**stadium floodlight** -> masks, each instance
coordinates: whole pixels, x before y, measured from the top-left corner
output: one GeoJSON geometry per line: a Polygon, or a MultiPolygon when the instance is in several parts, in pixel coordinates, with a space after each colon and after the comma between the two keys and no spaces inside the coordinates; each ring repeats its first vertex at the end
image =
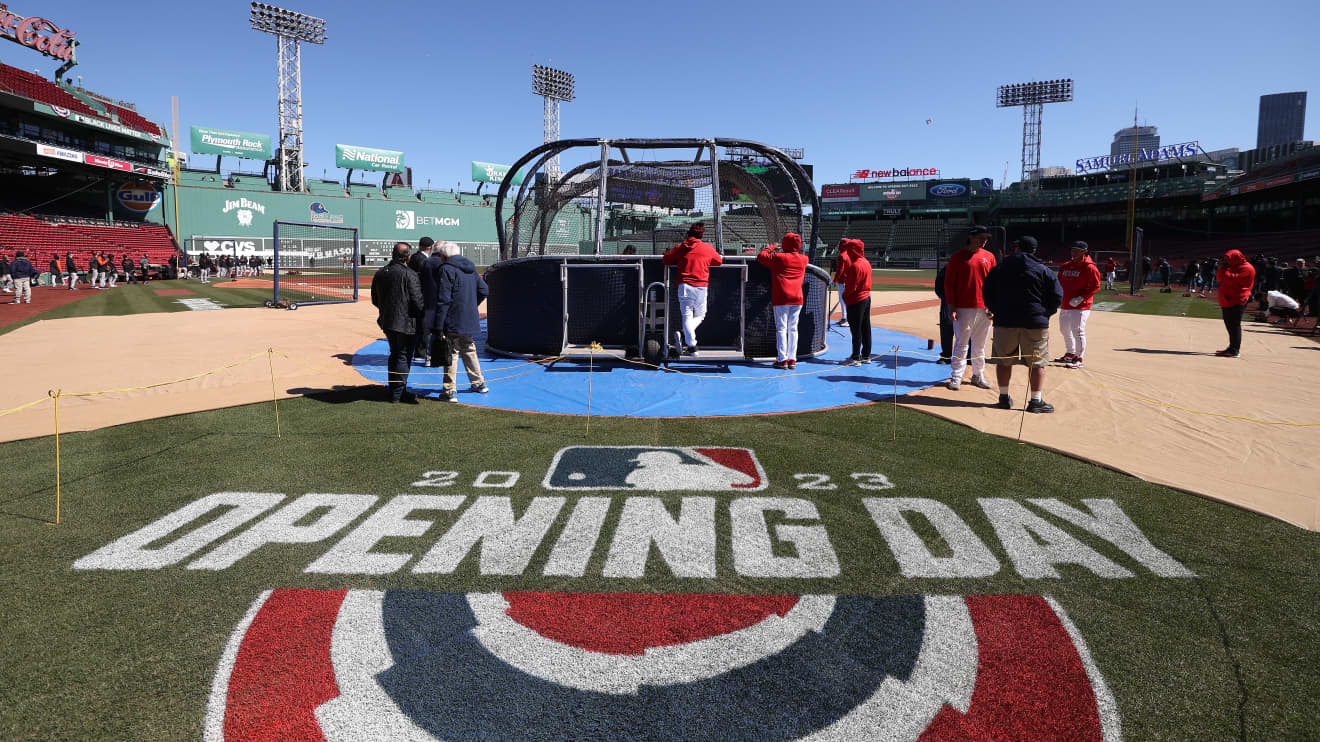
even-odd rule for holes
{"type": "Polygon", "coordinates": [[[1022,182],[1027,190],[1034,190],[1038,185],[1041,136],[1041,120],[1044,104],[1073,101],[1073,79],[1057,79],[999,86],[997,94],[997,107],[1024,107],[1024,121],[1022,151],[1022,182]]]}
{"type": "MultiPolygon", "coordinates": [[[[575,81],[572,73],[540,65],[533,65],[532,88],[534,93],[543,98],[543,126],[545,143],[557,141],[560,133],[559,118],[559,102],[572,102],[575,98],[575,81]]],[[[552,184],[558,180],[560,173],[557,154],[547,165],[546,176],[552,184]]]]}
{"type": "Polygon", "coordinates": [[[250,23],[253,29],[275,35],[277,39],[277,64],[279,149],[277,155],[279,170],[279,187],[281,191],[305,191],[303,145],[300,42],[323,44],[327,37],[323,19],[254,1],[251,5],[250,23]]]}

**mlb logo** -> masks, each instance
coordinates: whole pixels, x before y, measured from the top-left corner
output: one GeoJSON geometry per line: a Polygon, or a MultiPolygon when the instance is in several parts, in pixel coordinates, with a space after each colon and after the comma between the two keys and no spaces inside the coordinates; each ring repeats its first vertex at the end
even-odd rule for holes
{"type": "Polygon", "coordinates": [[[769,482],[752,449],[732,447],[575,446],[561,449],[555,456],[542,484],[547,490],[717,491],[757,491],[765,489],[769,482]]]}

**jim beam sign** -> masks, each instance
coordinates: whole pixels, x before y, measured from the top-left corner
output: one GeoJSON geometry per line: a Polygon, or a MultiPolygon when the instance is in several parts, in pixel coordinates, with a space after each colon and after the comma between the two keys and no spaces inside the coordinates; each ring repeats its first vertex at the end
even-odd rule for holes
{"type": "Polygon", "coordinates": [[[33,49],[45,55],[64,61],[73,60],[76,41],[72,38],[77,34],[67,29],[61,28],[49,20],[38,16],[24,17],[11,12],[6,5],[0,3],[0,33],[10,40],[33,49]]]}

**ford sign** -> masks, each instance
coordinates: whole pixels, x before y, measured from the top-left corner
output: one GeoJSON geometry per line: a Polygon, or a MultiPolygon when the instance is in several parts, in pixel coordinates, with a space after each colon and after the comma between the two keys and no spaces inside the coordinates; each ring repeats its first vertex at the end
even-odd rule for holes
{"type": "Polygon", "coordinates": [[[933,196],[946,198],[963,196],[967,194],[968,190],[966,186],[955,183],[941,183],[929,187],[929,193],[933,196]]]}

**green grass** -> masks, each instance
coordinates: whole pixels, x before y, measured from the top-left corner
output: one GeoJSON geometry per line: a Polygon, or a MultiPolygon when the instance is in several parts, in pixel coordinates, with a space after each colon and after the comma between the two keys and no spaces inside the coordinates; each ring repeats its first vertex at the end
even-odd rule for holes
{"type": "MultiPolygon", "coordinates": [[[[209,284],[204,284],[194,280],[153,281],[146,284],[121,284],[112,290],[96,290],[80,286],[79,291],[89,294],[79,300],[47,311],[41,314],[11,325],[0,327],[0,335],[36,321],[74,317],[107,316],[163,312],[181,312],[192,311],[178,300],[188,298],[208,298],[231,308],[262,306],[263,302],[271,297],[270,289],[239,289],[221,288],[229,279],[221,279],[209,284]],[[191,291],[193,295],[158,296],[154,291],[158,289],[185,289],[191,291]]],[[[53,289],[43,288],[36,291],[50,291],[53,289]]]]}
{"type": "MultiPolygon", "coordinates": [[[[52,438],[5,444],[0,451],[9,465],[0,506],[0,577],[5,638],[0,655],[0,739],[199,739],[215,663],[235,626],[259,592],[273,587],[409,589],[775,593],[954,594],[1020,593],[1052,595],[1063,605],[1085,638],[1117,701],[1126,740],[1316,739],[1315,713],[1320,697],[1320,535],[908,410],[897,411],[898,440],[889,439],[893,412],[884,404],[818,413],[711,420],[591,419],[548,415],[530,415],[432,403],[410,407],[381,404],[347,393],[280,402],[283,439],[275,439],[271,404],[200,413],[62,436],[62,526],[43,525],[54,509],[52,438]],[[522,576],[482,577],[472,553],[452,575],[326,576],[302,572],[339,537],[313,544],[265,546],[225,571],[74,571],[72,562],[204,495],[222,491],[366,493],[385,497],[411,493],[511,496],[518,512],[544,491],[539,484],[556,450],[574,444],[731,445],[753,447],[771,482],[762,496],[807,498],[816,505],[842,567],[838,578],[796,580],[739,578],[731,563],[727,509],[717,508],[718,576],[710,580],[674,578],[654,550],[643,580],[601,578],[611,521],[583,578],[544,578],[539,571],[567,516],[563,511],[522,576]],[[1020,578],[977,502],[977,497],[1053,497],[1082,510],[1081,498],[1113,498],[1153,543],[1199,575],[1192,579],[1159,578],[1111,545],[1049,515],[1045,519],[1136,574],[1130,579],[1101,579],[1082,567],[1063,565],[1060,579],[1020,578]],[[1000,572],[985,579],[905,579],[860,501],[876,495],[938,499],[961,516],[1001,562],[1000,572]],[[510,490],[474,490],[471,482],[484,470],[520,471],[522,479],[510,490]],[[849,475],[855,472],[884,472],[897,487],[880,493],[856,489],[849,475]],[[429,470],[456,470],[458,484],[444,491],[410,486],[429,470]],[[794,473],[825,473],[837,490],[798,490],[794,473]]],[[[374,550],[422,554],[456,517],[438,512],[426,537],[385,539],[374,550]]],[[[617,518],[621,495],[615,495],[610,517],[617,518]]]]}
{"type": "Polygon", "coordinates": [[[1160,285],[1149,285],[1142,290],[1143,298],[1134,299],[1126,298],[1118,298],[1119,293],[1125,296],[1128,288],[1120,285],[1118,291],[1101,290],[1094,298],[1094,302],[1107,302],[1121,304],[1118,308],[1111,310],[1126,313],[1168,316],[1183,316],[1210,319],[1220,319],[1222,315],[1214,292],[1210,292],[1207,299],[1193,294],[1189,297],[1183,297],[1184,292],[1175,286],[1171,293],[1160,293],[1160,285]]]}

